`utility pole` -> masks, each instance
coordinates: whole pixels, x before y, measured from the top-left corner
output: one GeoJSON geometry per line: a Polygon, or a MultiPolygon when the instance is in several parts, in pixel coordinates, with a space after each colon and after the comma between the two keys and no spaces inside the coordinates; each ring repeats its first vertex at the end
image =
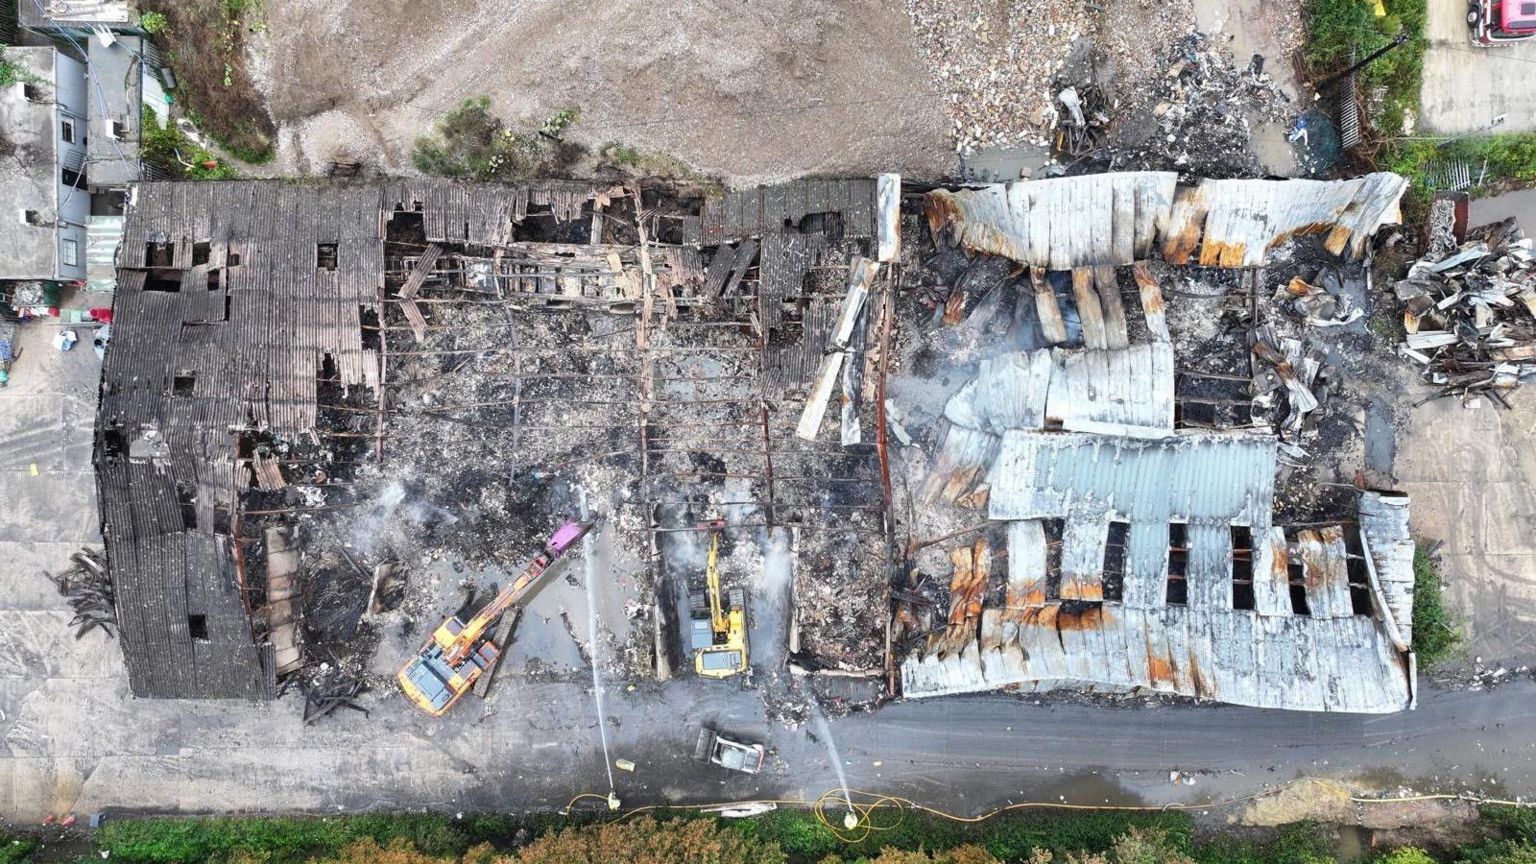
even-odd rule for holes
{"type": "Polygon", "coordinates": [[[1407,42],[1411,35],[1405,27],[1393,40],[1343,71],[1327,79],[1317,86],[1317,91],[1320,95],[1339,81],[1353,74],[1393,49],[1407,42]]]}

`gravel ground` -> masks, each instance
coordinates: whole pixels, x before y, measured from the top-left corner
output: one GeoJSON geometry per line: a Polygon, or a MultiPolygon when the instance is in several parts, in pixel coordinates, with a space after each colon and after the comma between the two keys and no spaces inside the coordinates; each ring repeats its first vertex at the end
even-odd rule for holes
{"type": "Polygon", "coordinates": [[[409,146],[443,113],[471,94],[490,94],[496,111],[511,122],[535,126],[561,107],[577,105],[583,113],[568,135],[594,150],[610,140],[678,158],[737,184],[770,182],[804,174],[865,174],[887,169],[927,178],[950,172],[954,162],[941,101],[931,93],[910,26],[899,7],[872,0],[739,4],[702,0],[663,3],[532,0],[440,0],[428,16],[412,0],[267,0],[269,37],[262,63],[255,64],[281,132],[276,174],[315,171],[337,156],[354,154],[391,171],[409,170],[409,146]]]}
{"type": "Polygon", "coordinates": [[[1026,144],[1045,145],[1055,117],[1053,80],[1081,38],[1086,37],[1107,54],[1108,68],[1102,71],[1127,96],[1146,86],[1170,44],[1193,30],[1195,20],[1191,0],[1136,0],[1107,7],[1078,0],[1013,0],[1000,4],[977,0],[907,0],[906,9],[918,36],[919,48],[948,110],[955,148],[961,151],[1026,144]]]}

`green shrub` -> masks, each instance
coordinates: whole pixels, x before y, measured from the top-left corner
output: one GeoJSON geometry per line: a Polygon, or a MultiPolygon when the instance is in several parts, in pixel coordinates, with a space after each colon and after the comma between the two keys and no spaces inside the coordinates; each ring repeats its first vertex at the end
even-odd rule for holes
{"type": "Polygon", "coordinates": [[[487,181],[517,181],[553,171],[563,153],[549,143],[578,118],[579,110],[575,108],[562,109],[545,122],[541,130],[544,134],[515,133],[490,112],[490,98],[481,96],[466,100],[439,120],[434,136],[419,137],[412,149],[412,162],[422,173],[453,178],[487,181]]]}
{"type": "MultiPolygon", "coordinates": [[[[977,824],[961,823],[918,812],[908,812],[902,818],[893,810],[875,810],[871,822],[881,828],[850,844],[819,822],[812,812],[783,809],[756,818],[729,823],[730,828],[754,838],[776,842],[788,855],[814,860],[836,853],[846,859],[873,858],[884,848],[942,850],[970,843],[985,847],[992,855],[1004,861],[1027,860],[1033,850],[1104,852],[1134,827],[1164,831],[1169,847],[1187,852],[1192,846],[1192,824],[1185,814],[1118,811],[1055,813],[1008,813],[977,824]]],[[[840,815],[829,810],[829,818],[840,815]]]]}
{"type": "Polygon", "coordinates": [[[1415,847],[1400,847],[1384,854],[1374,859],[1374,864],[1438,864],[1435,859],[1422,849],[1415,847]]]}
{"type": "Polygon", "coordinates": [[[45,82],[26,67],[6,58],[3,47],[0,47],[0,88],[10,88],[19,83],[25,83],[37,85],[45,82]]]}
{"type": "Polygon", "coordinates": [[[398,814],[394,815],[366,815],[336,818],[166,818],[107,822],[95,837],[98,847],[110,851],[113,859],[139,864],[219,864],[243,855],[278,864],[299,864],[312,857],[336,855],[351,844],[368,838],[382,845],[401,838],[424,854],[434,856],[459,856],[472,844],[471,834],[447,816],[398,814]]]}
{"type": "Polygon", "coordinates": [[[1376,59],[1359,74],[1359,82],[1366,91],[1380,86],[1386,88],[1386,97],[1374,121],[1384,135],[1399,135],[1408,112],[1417,112],[1424,55],[1428,45],[1425,35],[1427,0],[1383,0],[1388,15],[1377,19],[1372,3],[1361,0],[1307,0],[1305,10],[1307,29],[1305,55],[1315,79],[1332,75],[1387,44],[1404,29],[1409,35],[1408,41],[1376,59]]]}
{"type": "Polygon", "coordinates": [[[28,861],[38,845],[36,841],[26,838],[13,838],[0,833],[0,864],[23,864],[28,861]]]}
{"type": "Polygon", "coordinates": [[[140,26],[146,33],[153,34],[158,34],[164,32],[168,25],[168,21],[165,15],[161,13],[152,11],[141,13],[140,20],[140,26]]]}
{"type": "Polygon", "coordinates": [[[219,180],[239,178],[239,173],[220,157],[185,136],[174,120],[161,127],[157,115],[146,106],[141,112],[141,133],[140,154],[144,160],[159,167],[174,179],[219,180]]]}
{"type": "Polygon", "coordinates": [[[1458,622],[1444,606],[1442,575],[1422,545],[1415,548],[1413,563],[1415,580],[1412,621],[1412,646],[1422,667],[1428,668],[1452,654],[1461,640],[1458,622]]]}

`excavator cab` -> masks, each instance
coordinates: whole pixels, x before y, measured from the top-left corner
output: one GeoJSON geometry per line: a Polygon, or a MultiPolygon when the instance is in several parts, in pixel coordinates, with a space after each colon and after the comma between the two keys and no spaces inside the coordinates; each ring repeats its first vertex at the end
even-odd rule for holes
{"type": "Polygon", "coordinates": [[[694,654],[696,674],[703,677],[726,678],[745,672],[749,664],[745,618],[745,592],[735,587],[722,596],[717,563],[721,523],[713,523],[706,573],[706,591],[690,593],[690,643],[694,654]]]}

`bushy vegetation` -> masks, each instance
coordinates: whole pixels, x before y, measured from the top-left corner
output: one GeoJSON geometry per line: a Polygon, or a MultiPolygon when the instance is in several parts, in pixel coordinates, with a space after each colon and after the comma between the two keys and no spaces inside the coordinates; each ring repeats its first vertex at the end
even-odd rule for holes
{"type": "Polygon", "coordinates": [[[146,107],[141,111],[141,158],[166,172],[172,179],[217,180],[238,178],[240,174],[220,157],[185,135],[173,120],[162,126],[157,115],[146,107]]]}
{"type": "Polygon", "coordinates": [[[1415,579],[1412,621],[1412,645],[1421,666],[1427,668],[1443,660],[1454,653],[1461,640],[1459,622],[1444,605],[1443,580],[1439,568],[1421,544],[1415,550],[1413,565],[1415,579]]]}
{"type": "MultiPolygon", "coordinates": [[[[152,819],[109,822],[97,835],[97,845],[114,860],[140,864],[671,864],[676,861],[721,864],[1336,864],[1333,831],[1310,822],[1287,826],[1262,841],[1227,835],[1198,843],[1186,814],[1137,811],[1007,814],[978,823],[963,823],[909,812],[875,811],[875,825],[885,813],[891,821],[854,842],[846,842],[808,811],[782,810],[748,820],[722,820],[698,814],[673,812],[615,820],[583,822],[556,816],[451,818],[431,815],[373,815],[323,819],[283,818],[152,819]]],[[[1375,851],[1362,864],[1536,864],[1536,809],[1486,806],[1475,828],[1477,839],[1457,850],[1405,847],[1375,851]]],[[[33,849],[23,842],[9,854],[0,845],[0,864],[20,864],[33,849]]]]}
{"type": "Polygon", "coordinates": [[[1486,838],[1462,848],[1456,864],[1536,864],[1536,809],[1505,806],[1486,806],[1480,810],[1480,823],[1486,838]]]}
{"type": "Polygon", "coordinates": [[[882,826],[883,811],[876,811],[871,822],[879,829],[851,844],[818,821],[813,814],[801,810],[783,809],[756,818],[732,823],[729,828],[755,838],[776,843],[790,854],[813,861],[834,854],[853,859],[877,855],[886,847],[902,850],[945,850],[968,844],[981,846],[998,859],[1010,861],[1027,859],[1035,850],[1099,853],[1109,851],[1119,837],[1135,829],[1157,831],[1179,849],[1191,848],[1193,832],[1190,820],[1184,814],[1119,811],[1009,814],[976,824],[961,823],[920,813],[909,813],[898,821],[893,810],[888,823],[882,826]]]}
{"type": "Polygon", "coordinates": [[[536,133],[516,132],[491,113],[489,97],[481,96],[467,99],[438,122],[434,135],[418,138],[412,150],[412,162],[422,173],[452,178],[488,181],[512,182],[557,172],[572,158],[572,148],[560,140],[560,135],[580,116],[577,108],[563,109],[550,117],[536,133]]]}
{"type": "Polygon", "coordinates": [[[1381,135],[1392,136],[1402,134],[1405,117],[1417,114],[1425,50],[1428,44],[1425,34],[1427,0],[1383,0],[1387,15],[1377,18],[1373,3],[1356,0],[1307,0],[1305,11],[1307,27],[1306,58],[1315,81],[1340,71],[1390,42],[1400,33],[1407,32],[1408,40],[1368,65],[1358,78],[1366,91],[1384,86],[1386,95],[1380,109],[1372,119],[1381,135]]]}
{"type": "Polygon", "coordinates": [[[147,33],[153,35],[163,33],[166,29],[168,25],[168,20],[164,14],[152,11],[148,11],[143,13],[140,17],[140,27],[147,33]]]}
{"type": "Polygon", "coordinates": [[[1419,204],[1426,203],[1433,192],[1429,180],[1429,171],[1440,163],[1460,161],[1470,165],[1475,177],[1486,167],[1487,176],[1486,185],[1470,190],[1475,195],[1489,191],[1485,186],[1507,180],[1522,185],[1536,184],[1536,133],[1508,133],[1465,137],[1447,141],[1409,141],[1394,143],[1384,150],[1383,167],[1407,177],[1412,184],[1412,195],[1419,204]]]}
{"type": "Polygon", "coordinates": [[[246,36],[264,30],[262,0],[138,0],[141,26],[152,33],[180,81],[175,97],[200,131],[212,137],[226,153],[248,164],[264,164],[275,157],[276,127],[267,110],[265,100],[246,66],[246,36]],[[158,30],[150,30],[148,20],[155,20],[158,30]]]}
{"type": "Polygon", "coordinates": [[[5,55],[4,49],[0,46],[0,88],[9,88],[21,83],[39,84],[43,83],[41,79],[24,66],[8,59],[5,55]]]}
{"type": "Polygon", "coordinates": [[[21,864],[28,860],[37,847],[37,843],[31,839],[10,837],[0,832],[0,864],[21,864]]]}

